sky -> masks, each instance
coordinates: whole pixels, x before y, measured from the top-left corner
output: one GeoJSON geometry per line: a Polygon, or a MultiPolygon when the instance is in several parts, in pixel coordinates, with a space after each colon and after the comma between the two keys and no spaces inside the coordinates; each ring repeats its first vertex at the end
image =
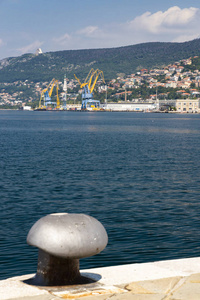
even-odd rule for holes
{"type": "Polygon", "coordinates": [[[166,0],[168,1],[157,0],[70,0],[0,0],[0,59],[15,56],[19,56],[26,53],[34,53],[39,47],[44,52],[67,50],[105,48],[117,47],[149,42],[183,42],[192,40],[200,37],[200,0],[166,0]]]}

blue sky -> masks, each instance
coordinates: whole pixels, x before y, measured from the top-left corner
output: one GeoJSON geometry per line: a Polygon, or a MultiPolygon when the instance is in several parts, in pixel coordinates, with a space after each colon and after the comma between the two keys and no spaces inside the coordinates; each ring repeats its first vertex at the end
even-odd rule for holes
{"type": "Polygon", "coordinates": [[[191,40],[196,38],[200,38],[200,0],[170,0],[166,1],[156,0],[70,0],[0,0],[0,59],[12,56],[18,56],[25,53],[34,53],[39,46],[44,52],[66,50],[100,48],[106,48],[122,46],[154,41],[169,42],[181,42],[191,40]]]}

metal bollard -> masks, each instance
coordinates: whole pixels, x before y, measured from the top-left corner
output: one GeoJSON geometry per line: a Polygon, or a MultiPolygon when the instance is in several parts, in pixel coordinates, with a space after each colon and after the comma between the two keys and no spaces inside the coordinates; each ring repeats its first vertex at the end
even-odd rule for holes
{"type": "Polygon", "coordinates": [[[74,284],[79,284],[81,281],[81,277],[79,269],[79,259],[95,255],[101,252],[106,246],[108,241],[108,237],[105,229],[101,223],[96,219],[90,216],[83,214],[76,214],[59,213],[55,214],[51,214],[41,218],[33,225],[28,234],[27,239],[28,244],[39,248],[37,272],[33,280],[33,284],[45,286],[56,286],[74,284]]]}

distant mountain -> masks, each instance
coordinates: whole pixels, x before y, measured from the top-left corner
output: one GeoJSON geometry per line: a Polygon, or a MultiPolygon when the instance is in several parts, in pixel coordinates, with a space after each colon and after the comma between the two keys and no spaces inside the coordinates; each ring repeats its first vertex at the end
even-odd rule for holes
{"type": "Polygon", "coordinates": [[[31,54],[27,54],[17,57],[6,58],[0,61],[0,82],[11,82],[28,79],[34,82],[42,82],[49,81],[53,78],[63,80],[64,73],[69,78],[73,78],[74,72],[80,79],[85,78],[91,68],[98,68],[104,72],[105,79],[115,78],[118,73],[130,74],[142,68],[150,68],[162,66],[179,60],[188,58],[192,56],[200,55],[200,39],[196,39],[192,41],[181,43],[168,43],[158,42],[146,43],[129,46],[114,48],[79,50],[69,50],[45,53],[37,55],[31,54]]]}

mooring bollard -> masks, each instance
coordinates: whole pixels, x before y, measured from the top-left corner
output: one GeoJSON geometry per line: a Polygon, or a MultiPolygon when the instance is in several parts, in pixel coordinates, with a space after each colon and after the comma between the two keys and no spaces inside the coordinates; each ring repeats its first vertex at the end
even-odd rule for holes
{"type": "Polygon", "coordinates": [[[33,280],[33,284],[51,286],[77,284],[81,282],[81,277],[79,269],[79,259],[95,255],[101,252],[106,246],[108,241],[108,237],[105,229],[101,223],[96,219],[90,216],[83,214],[76,214],[59,213],[55,214],[51,214],[41,218],[33,225],[28,234],[27,239],[28,244],[39,248],[37,272],[33,280]]]}

